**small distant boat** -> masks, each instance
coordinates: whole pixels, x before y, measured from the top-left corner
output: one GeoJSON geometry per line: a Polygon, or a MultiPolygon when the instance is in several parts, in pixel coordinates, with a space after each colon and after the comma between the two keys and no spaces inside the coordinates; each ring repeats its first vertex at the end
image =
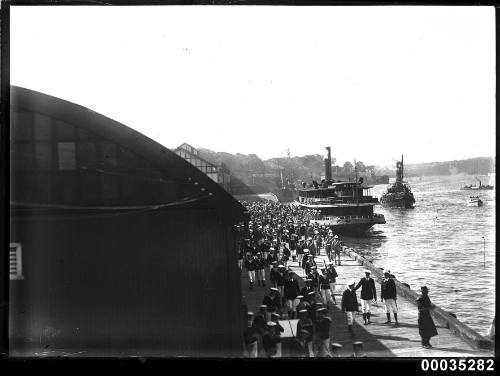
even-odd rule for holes
{"type": "Polygon", "coordinates": [[[483,201],[477,196],[475,197],[471,196],[467,204],[467,206],[475,207],[479,207],[483,205],[483,201]]]}
{"type": "Polygon", "coordinates": [[[462,190],[493,190],[494,188],[494,186],[488,185],[482,185],[482,181],[476,178],[479,182],[479,186],[473,185],[472,184],[468,186],[466,185],[460,188],[462,190]]]}

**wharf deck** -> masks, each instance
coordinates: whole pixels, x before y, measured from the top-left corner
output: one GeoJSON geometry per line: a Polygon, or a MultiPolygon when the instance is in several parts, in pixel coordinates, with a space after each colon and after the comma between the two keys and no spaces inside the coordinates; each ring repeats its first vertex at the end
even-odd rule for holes
{"type": "MultiPolygon", "coordinates": [[[[356,336],[352,338],[347,329],[347,321],[346,314],[340,310],[341,297],[347,282],[354,279],[358,280],[363,277],[365,268],[347,254],[341,254],[341,266],[335,266],[338,274],[335,295],[337,305],[329,310],[329,314],[332,319],[331,341],[339,343],[344,346],[339,353],[339,357],[348,357],[352,355],[352,343],[356,341],[362,341],[364,353],[369,357],[406,357],[410,358],[427,357],[494,357],[493,351],[476,349],[464,340],[434,320],[438,331],[438,336],[431,338],[432,349],[422,348],[417,323],[418,312],[417,307],[406,298],[399,296],[397,300],[399,326],[397,327],[392,324],[385,324],[386,318],[384,304],[380,302],[380,281],[375,278],[378,300],[377,305],[372,305],[371,325],[364,325],[362,316],[360,312],[353,327],[356,336]]],[[[242,273],[242,290],[243,300],[247,305],[249,311],[258,312],[258,307],[269,290],[270,285],[268,272],[266,269],[266,287],[258,286],[256,282],[254,289],[250,291],[246,269],[242,273]]],[[[299,278],[300,288],[304,285],[305,273],[296,261],[287,263],[299,278]]],[[[323,250],[321,255],[317,256],[315,260],[318,266],[323,265],[323,260],[329,261],[323,250]]],[[[360,289],[357,293],[359,302],[360,289]]],[[[392,313],[390,320],[394,321],[392,313]]],[[[285,350],[282,356],[286,356],[285,350]]],[[[432,291],[430,297],[432,301],[432,291]]]]}

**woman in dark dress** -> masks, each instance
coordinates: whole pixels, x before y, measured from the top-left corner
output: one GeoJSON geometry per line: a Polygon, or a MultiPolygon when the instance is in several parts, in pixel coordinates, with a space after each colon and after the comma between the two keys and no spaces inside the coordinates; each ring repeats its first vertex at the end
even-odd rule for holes
{"type": "Polygon", "coordinates": [[[430,311],[434,309],[435,305],[431,303],[430,299],[428,295],[428,289],[425,285],[421,288],[422,296],[418,299],[417,299],[419,315],[418,320],[419,333],[422,339],[422,347],[427,348],[433,348],[429,341],[431,337],[438,335],[436,327],[431,316],[430,311]]]}

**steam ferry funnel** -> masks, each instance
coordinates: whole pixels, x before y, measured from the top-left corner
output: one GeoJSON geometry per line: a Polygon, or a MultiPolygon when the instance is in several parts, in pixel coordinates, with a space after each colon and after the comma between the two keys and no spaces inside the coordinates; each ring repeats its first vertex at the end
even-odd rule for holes
{"type": "Polygon", "coordinates": [[[326,147],[327,152],[327,156],[325,159],[325,180],[328,182],[332,180],[331,158],[331,147],[326,147]]]}

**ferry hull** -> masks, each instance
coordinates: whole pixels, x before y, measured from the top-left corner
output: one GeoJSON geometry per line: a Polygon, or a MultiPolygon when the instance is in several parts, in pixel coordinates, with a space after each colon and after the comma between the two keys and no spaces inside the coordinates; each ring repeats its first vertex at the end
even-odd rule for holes
{"type": "Polygon", "coordinates": [[[332,229],[335,233],[340,234],[357,234],[364,233],[372,227],[377,224],[384,224],[386,223],[384,215],[376,214],[375,216],[367,218],[353,217],[337,217],[318,219],[314,219],[310,222],[326,226],[332,229]]]}

